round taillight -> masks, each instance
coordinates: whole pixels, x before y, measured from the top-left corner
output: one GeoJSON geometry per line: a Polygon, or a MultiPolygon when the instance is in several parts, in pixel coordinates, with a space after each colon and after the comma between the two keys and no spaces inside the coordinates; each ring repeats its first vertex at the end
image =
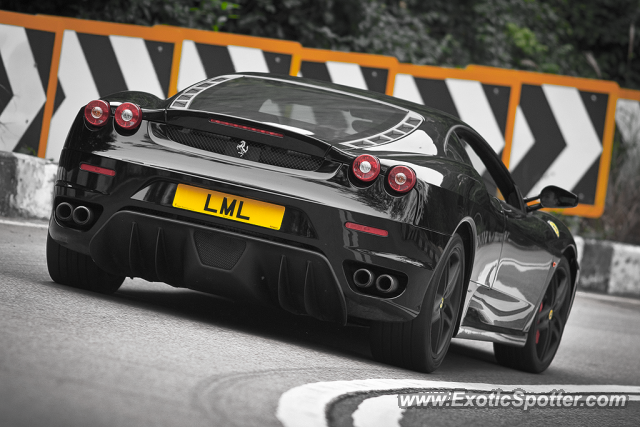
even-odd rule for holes
{"type": "Polygon", "coordinates": [[[107,121],[109,117],[110,113],[110,107],[108,103],[102,100],[95,100],[88,103],[85,108],[84,112],[85,120],[92,125],[97,126],[103,126],[107,121]]]}
{"type": "Polygon", "coordinates": [[[392,189],[400,193],[405,193],[411,190],[414,186],[416,182],[416,175],[414,171],[410,168],[405,166],[394,166],[388,173],[388,182],[392,189]]]}
{"type": "Polygon", "coordinates": [[[352,170],[356,177],[360,180],[366,182],[370,182],[376,179],[380,172],[380,164],[379,160],[374,156],[364,154],[357,157],[354,161],[352,166],[352,170]]]}
{"type": "Polygon", "coordinates": [[[119,126],[125,129],[133,129],[139,126],[141,120],[142,114],[140,107],[132,103],[126,102],[118,106],[115,112],[115,120],[119,126]]]}

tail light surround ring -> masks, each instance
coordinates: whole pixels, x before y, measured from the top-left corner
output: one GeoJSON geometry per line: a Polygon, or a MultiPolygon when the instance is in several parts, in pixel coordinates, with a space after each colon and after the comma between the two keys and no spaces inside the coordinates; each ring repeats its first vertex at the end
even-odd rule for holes
{"type": "Polygon", "coordinates": [[[414,171],[409,167],[400,165],[395,167],[391,168],[387,175],[388,177],[388,182],[391,188],[395,191],[399,193],[406,193],[410,191],[415,185],[416,181],[416,175],[414,171]]]}
{"type": "Polygon", "coordinates": [[[104,126],[106,123],[110,115],[110,105],[106,101],[100,100],[95,100],[88,103],[85,107],[84,112],[85,120],[90,124],[94,126],[104,126]]]}
{"type": "Polygon", "coordinates": [[[377,178],[379,174],[381,169],[379,160],[375,156],[364,154],[357,157],[354,161],[352,165],[352,170],[354,174],[360,181],[367,182],[371,182],[377,178]]]}
{"type": "Polygon", "coordinates": [[[136,128],[140,125],[142,114],[140,107],[135,104],[127,102],[124,102],[118,106],[115,112],[115,119],[117,124],[122,128],[131,130],[136,128]]]}

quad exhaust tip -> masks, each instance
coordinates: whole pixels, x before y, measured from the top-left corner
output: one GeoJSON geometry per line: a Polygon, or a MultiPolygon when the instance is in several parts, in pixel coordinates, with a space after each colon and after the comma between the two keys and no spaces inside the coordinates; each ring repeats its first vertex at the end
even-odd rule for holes
{"type": "Polygon", "coordinates": [[[391,293],[395,292],[398,288],[399,284],[398,280],[392,276],[387,274],[383,274],[378,277],[376,281],[376,287],[380,292],[385,293],[391,293]]]}
{"type": "Polygon", "coordinates": [[[84,206],[77,206],[73,211],[72,217],[74,222],[78,225],[82,226],[90,223],[93,219],[93,215],[92,211],[88,208],[84,206]]]}
{"type": "Polygon", "coordinates": [[[373,285],[374,281],[374,276],[371,271],[367,269],[361,268],[356,271],[353,275],[353,280],[356,286],[360,288],[367,288],[373,285]]]}
{"type": "Polygon", "coordinates": [[[62,202],[56,207],[55,212],[56,218],[61,221],[67,221],[71,219],[74,211],[74,209],[72,205],[66,202],[62,202]]]}

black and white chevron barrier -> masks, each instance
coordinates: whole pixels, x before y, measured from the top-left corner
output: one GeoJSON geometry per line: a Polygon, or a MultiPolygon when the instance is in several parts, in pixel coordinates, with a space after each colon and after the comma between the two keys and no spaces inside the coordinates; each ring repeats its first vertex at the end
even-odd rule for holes
{"type": "Polygon", "coordinates": [[[544,84],[540,85],[522,84],[520,102],[517,110],[511,152],[510,169],[523,194],[531,196],[538,194],[543,187],[552,184],[565,188],[577,194],[582,204],[594,204],[603,149],[604,131],[609,99],[609,94],[581,91],[573,87],[544,84]]]}
{"type": "Polygon", "coordinates": [[[0,24],[0,151],[12,151],[36,155],[38,151],[45,107],[55,36],[54,32],[36,30],[17,26],[0,24]]]}
{"type": "Polygon", "coordinates": [[[302,60],[298,76],[308,78],[335,83],[362,89],[385,93],[389,76],[389,70],[384,68],[370,67],[363,66],[352,62],[329,61],[319,62],[321,61],[302,60]]]}
{"type": "Polygon", "coordinates": [[[231,45],[221,45],[201,43],[185,39],[182,43],[182,50],[177,88],[181,90],[199,81],[220,75],[238,72],[259,72],[289,75],[292,61],[292,55],[264,50],[254,47],[231,45]]]}
{"type": "Polygon", "coordinates": [[[0,150],[27,153],[57,160],[73,117],[86,102],[111,93],[126,90],[146,91],[164,98],[198,81],[222,74],[249,71],[301,76],[388,94],[439,109],[458,117],[476,129],[507,163],[524,194],[532,196],[550,182],[571,190],[580,195],[580,205],[570,210],[571,214],[596,217],[601,215],[604,205],[614,126],[615,100],[622,91],[615,83],[470,65],[465,70],[402,64],[392,57],[304,48],[294,42],[172,27],[147,27],[0,12],[0,150]]]}
{"type": "Polygon", "coordinates": [[[73,119],[82,105],[92,100],[118,91],[133,90],[149,92],[163,99],[168,97],[174,45],[170,43],[147,40],[142,38],[114,35],[101,35],[82,33],[71,30],[64,30],[58,73],[58,81],[45,158],[57,159],[73,119]]]}
{"type": "MultiPolygon", "coordinates": [[[[507,126],[511,93],[511,85],[488,84],[477,80],[456,78],[430,78],[403,73],[398,73],[395,78],[395,82],[393,96],[441,110],[463,120],[480,133],[498,155],[502,156],[506,143],[507,126]]],[[[477,170],[483,175],[485,167],[471,151],[469,154],[477,170]]]]}

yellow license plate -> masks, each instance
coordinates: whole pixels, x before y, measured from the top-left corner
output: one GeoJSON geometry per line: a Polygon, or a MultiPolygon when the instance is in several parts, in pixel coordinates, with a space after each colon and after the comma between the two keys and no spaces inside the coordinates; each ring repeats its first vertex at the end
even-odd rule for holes
{"type": "Polygon", "coordinates": [[[174,207],[255,225],[272,229],[279,230],[284,216],[285,207],[228,194],[186,185],[179,184],[173,202],[174,207]]]}

